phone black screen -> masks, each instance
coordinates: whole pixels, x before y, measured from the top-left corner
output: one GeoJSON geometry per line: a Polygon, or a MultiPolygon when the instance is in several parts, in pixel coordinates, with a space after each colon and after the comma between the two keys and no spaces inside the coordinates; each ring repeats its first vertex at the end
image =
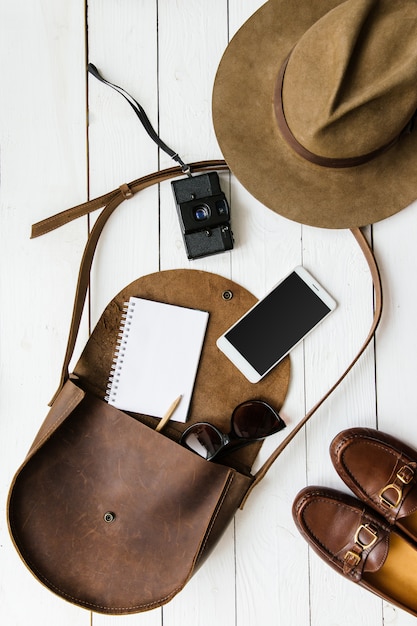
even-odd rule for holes
{"type": "Polygon", "coordinates": [[[264,374],[314,327],[321,320],[329,313],[330,309],[294,271],[269,294],[246,316],[224,335],[228,340],[242,355],[260,375],[264,374]]]}

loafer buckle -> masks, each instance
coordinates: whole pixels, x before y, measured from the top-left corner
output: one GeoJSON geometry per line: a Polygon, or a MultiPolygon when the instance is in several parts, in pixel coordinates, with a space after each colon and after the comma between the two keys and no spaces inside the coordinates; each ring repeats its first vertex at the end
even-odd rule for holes
{"type": "Polygon", "coordinates": [[[395,481],[382,488],[378,494],[382,504],[388,508],[394,509],[400,504],[403,494],[403,486],[409,484],[412,480],[414,476],[414,471],[410,466],[404,465],[397,471],[395,481]],[[392,501],[388,495],[388,491],[395,491],[395,497],[392,501]]]}
{"type": "Polygon", "coordinates": [[[371,548],[377,540],[378,536],[376,530],[374,530],[371,524],[361,524],[356,531],[354,539],[355,543],[359,546],[364,550],[371,548]]]}
{"type": "Polygon", "coordinates": [[[369,523],[365,524],[362,524],[358,527],[354,536],[354,546],[345,553],[343,560],[343,570],[345,574],[349,574],[352,570],[358,566],[362,559],[362,554],[365,550],[369,550],[374,545],[378,538],[377,530],[369,523]]]}
{"type": "Polygon", "coordinates": [[[388,508],[393,509],[397,507],[401,500],[402,496],[402,488],[398,486],[394,483],[390,483],[383,488],[379,493],[379,497],[382,504],[388,508]],[[391,501],[388,497],[389,496],[384,494],[389,491],[395,491],[395,500],[391,501]]]}
{"type": "Polygon", "coordinates": [[[349,571],[354,568],[359,564],[361,560],[361,555],[351,550],[348,550],[345,555],[344,558],[344,572],[349,571]]]}
{"type": "Polygon", "coordinates": [[[409,484],[412,480],[414,476],[414,469],[407,465],[404,466],[403,465],[399,471],[398,471],[396,475],[400,482],[405,485],[409,484]]]}

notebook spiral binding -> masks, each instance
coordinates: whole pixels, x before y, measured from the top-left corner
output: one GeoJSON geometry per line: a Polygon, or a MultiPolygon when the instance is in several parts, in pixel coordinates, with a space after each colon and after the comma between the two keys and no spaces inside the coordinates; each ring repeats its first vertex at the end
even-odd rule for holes
{"type": "Polygon", "coordinates": [[[122,368],[124,353],[130,326],[132,316],[130,313],[135,304],[134,302],[125,302],[121,317],[119,331],[116,342],[116,347],[106,389],[106,393],[104,400],[108,403],[116,397],[117,393],[119,379],[122,368]]]}

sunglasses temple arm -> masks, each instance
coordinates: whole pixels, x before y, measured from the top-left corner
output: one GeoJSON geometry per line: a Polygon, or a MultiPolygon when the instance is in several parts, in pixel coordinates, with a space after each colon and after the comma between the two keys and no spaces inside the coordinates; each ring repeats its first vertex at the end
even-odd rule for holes
{"type": "Polygon", "coordinates": [[[253,488],[263,479],[267,472],[278,457],[285,448],[305,425],[311,417],[344,379],[356,363],[367,347],[373,338],[381,317],[382,311],[382,285],[378,266],[374,254],[363,233],[360,228],[351,228],[351,232],[355,238],[359,245],[368,265],[372,277],[374,292],[374,313],[371,327],[365,340],[359,351],[347,368],[336,382],[329,390],[310,410],[281,443],[256,473],[253,480],[240,505],[240,509],[243,509],[245,503],[253,488]]]}

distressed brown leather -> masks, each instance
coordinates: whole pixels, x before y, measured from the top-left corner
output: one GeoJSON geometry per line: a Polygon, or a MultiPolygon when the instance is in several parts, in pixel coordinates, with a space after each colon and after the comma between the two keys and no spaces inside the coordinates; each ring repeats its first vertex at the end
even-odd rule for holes
{"type": "Polygon", "coordinates": [[[293,504],[293,515],[295,523],[300,532],[316,553],[331,567],[346,578],[417,617],[417,546],[391,526],[385,519],[361,501],[333,489],[311,486],[300,491],[293,504]]]}
{"type": "Polygon", "coordinates": [[[344,430],[335,437],[330,446],[330,455],[336,471],[356,496],[384,516],[390,524],[394,524],[417,543],[417,451],[389,434],[374,429],[358,427],[344,430]]]}
{"type": "Polygon", "coordinates": [[[251,478],[242,476],[228,467],[207,462],[166,437],[88,393],[82,392],[68,380],[51,410],[49,420],[57,419],[61,424],[56,430],[45,430],[17,478],[10,499],[10,525],[17,548],[35,575],[45,584],[65,599],[99,612],[127,613],[150,609],[168,601],[184,586],[206,549],[207,542],[213,543],[212,533],[219,535],[216,519],[225,501],[229,504],[222,513],[224,524],[231,519],[251,478]],[[105,522],[106,513],[114,514],[114,522],[105,522]]]}

